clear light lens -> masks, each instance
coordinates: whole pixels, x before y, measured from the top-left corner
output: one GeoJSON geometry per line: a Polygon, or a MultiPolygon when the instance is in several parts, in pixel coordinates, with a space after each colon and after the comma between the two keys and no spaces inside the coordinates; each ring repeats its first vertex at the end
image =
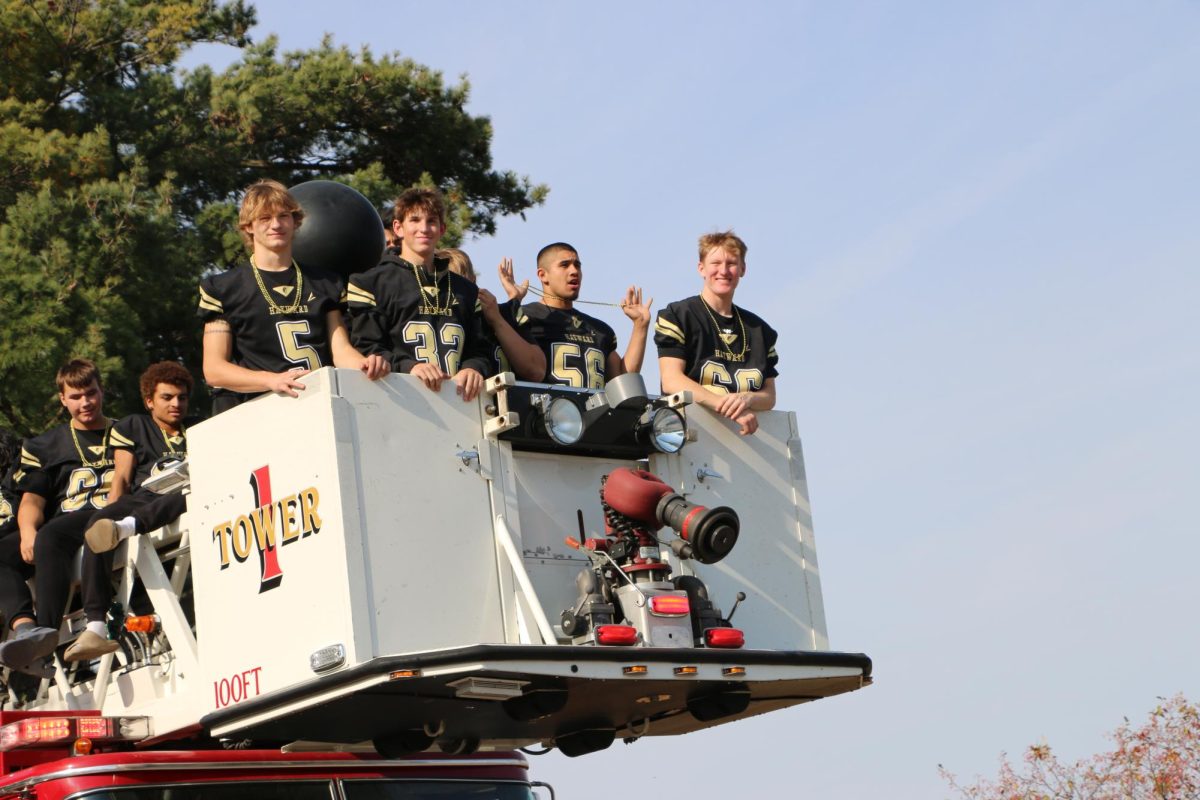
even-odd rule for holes
{"type": "Polygon", "coordinates": [[[666,408],[660,408],[654,412],[651,422],[651,441],[654,447],[661,452],[671,454],[678,452],[683,446],[686,440],[686,424],[681,414],[674,409],[666,408]]]}
{"type": "Polygon", "coordinates": [[[340,644],[336,644],[317,650],[310,655],[310,668],[315,672],[320,672],[338,667],[345,663],[346,653],[344,645],[340,644]]]}
{"type": "Polygon", "coordinates": [[[582,413],[576,404],[565,398],[560,397],[551,401],[545,413],[545,425],[548,435],[556,442],[563,445],[570,445],[576,443],[581,438],[583,431],[583,424],[582,413]]]}

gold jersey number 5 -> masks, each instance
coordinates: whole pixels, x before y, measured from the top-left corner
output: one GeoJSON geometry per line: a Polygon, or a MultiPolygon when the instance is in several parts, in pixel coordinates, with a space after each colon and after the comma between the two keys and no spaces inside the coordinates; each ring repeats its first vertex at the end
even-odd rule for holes
{"type": "Polygon", "coordinates": [[[320,356],[317,350],[309,344],[300,344],[300,337],[309,335],[311,330],[309,321],[281,321],[276,323],[277,331],[283,354],[290,361],[309,370],[315,370],[321,367],[320,356]]]}

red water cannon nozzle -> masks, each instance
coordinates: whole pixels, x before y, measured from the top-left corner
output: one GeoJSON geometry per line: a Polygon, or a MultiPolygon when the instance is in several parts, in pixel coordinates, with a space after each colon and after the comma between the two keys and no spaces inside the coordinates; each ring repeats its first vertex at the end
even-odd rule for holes
{"type": "Polygon", "coordinates": [[[603,491],[603,501],[614,510],[635,521],[654,528],[669,527],[682,537],[683,543],[672,543],[672,549],[682,558],[694,558],[704,564],[716,563],[726,557],[735,545],[739,534],[740,524],[736,512],[728,507],[707,508],[693,504],[652,473],[626,468],[619,468],[608,474],[603,491]]]}

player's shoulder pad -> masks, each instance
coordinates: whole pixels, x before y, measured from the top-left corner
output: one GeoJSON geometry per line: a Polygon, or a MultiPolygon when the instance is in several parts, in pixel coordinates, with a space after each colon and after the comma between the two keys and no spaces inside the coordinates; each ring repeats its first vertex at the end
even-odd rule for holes
{"type": "Polygon", "coordinates": [[[198,305],[200,310],[204,312],[211,312],[217,314],[224,314],[223,300],[224,290],[231,279],[229,277],[235,270],[229,270],[223,273],[205,276],[198,285],[198,305]]]}
{"type": "Polygon", "coordinates": [[[115,447],[125,449],[131,449],[135,447],[135,441],[142,433],[145,427],[138,418],[150,419],[144,414],[131,414],[121,419],[115,423],[110,433],[110,442],[115,447]]]}
{"type": "Polygon", "coordinates": [[[65,439],[66,429],[69,423],[63,423],[25,441],[22,446],[21,457],[22,467],[36,469],[43,467],[48,460],[52,460],[53,454],[60,439],[65,439]],[[30,460],[26,464],[26,459],[30,460]]]}
{"type": "Polygon", "coordinates": [[[524,304],[519,307],[519,311],[518,318],[523,317],[528,320],[541,320],[546,318],[549,314],[550,308],[543,303],[535,301],[524,304]]]}
{"type": "Polygon", "coordinates": [[[387,261],[384,262],[363,272],[351,274],[348,279],[345,289],[348,306],[360,308],[372,308],[377,305],[375,292],[379,277],[385,268],[387,261]]]}

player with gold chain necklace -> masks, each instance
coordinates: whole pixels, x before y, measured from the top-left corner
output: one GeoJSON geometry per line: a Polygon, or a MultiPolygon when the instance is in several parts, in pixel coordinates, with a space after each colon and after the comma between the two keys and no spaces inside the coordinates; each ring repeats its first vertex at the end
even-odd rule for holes
{"type": "Polygon", "coordinates": [[[213,409],[217,414],[267,390],[297,396],[303,384],[297,384],[295,371],[312,371],[335,363],[335,353],[343,353],[337,366],[362,367],[362,355],[350,352],[340,316],[345,286],[340,276],[324,270],[299,266],[292,257],[291,248],[295,230],[303,219],[303,209],[281,184],[264,180],[247,189],[239,214],[239,228],[249,251],[249,260],[227,271],[203,277],[199,287],[198,314],[204,323],[205,377],[213,387],[213,409]]]}
{"type": "Polygon", "coordinates": [[[760,317],[734,304],[734,292],[745,270],[745,244],[730,231],[701,236],[699,270],[704,282],[702,294],[671,303],[659,313],[655,328],[663,392],[692,391],[695,402],[737,422],[742,433],[752,433],[758,426],[753,412],[770,409],[774,404],[774,380],[777,375],[776,332],[760,317]]]}
{"type": "Polygon", "coordinates": [[[388,251],[377,266],[350,276],[347,293],[352,342],[362,353],[381,356],[390,364],[392,371],[414,375],[431,390],[440,391],[443,380],[452,379],[464,400],[472,400],[482,388],[483,377],[490,373],[491,358],[482,329],[482,317],[476,284],[448,269],[448,260],[436,257],[437,243],[445,231],[445,205],[439,193],[432,189],[408,189],[394,202],[393,229],[401,245],[388,251]]]}
{"type": "Polygon", "coordinates": [[[7,586],[1,611],[14,633],[0,647],[0,664],[29,674],[46,675],[48,659],[58,643],[58,633],[71,585],[72,566],[92,514],[105,507],[112,475],[111,424],[103,413],[103,395],[98,368],[91,362],[77,358],[58,370],[59,399],[70,415],[71,420],[25,442],[15,483],[23,494],[18,514],[20,549],[0,547],[0,580],[7,586]],[[23,580],[14,585],[9,578],[23,574],[28,562],[35,563],[36,610],[23,580]]]}

